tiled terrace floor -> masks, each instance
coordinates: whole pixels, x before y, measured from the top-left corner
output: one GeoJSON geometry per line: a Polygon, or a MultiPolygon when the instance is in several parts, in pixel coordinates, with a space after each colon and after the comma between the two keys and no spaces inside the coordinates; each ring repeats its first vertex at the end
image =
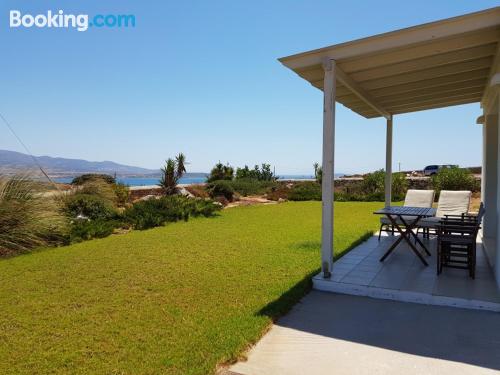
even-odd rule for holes
{"type": "Polygon", "coordinates": [[[445,268],[440,276],[436,276],[436,240],[432,238],[423,240],[432,255],[425,258],[430,265],[426,267],[403,241],[383,263],[378,260],[398,237],[385,234],[380,239],[380,243],[375,235],[338,260],[334,265],[331,280],[323,279],[321,275],[317,275],[314,279],[314,289],[333,292],[420,303],[500,311],[500,292],[497,287],[492,271],[487,262],[482,245],[478,243],[476,276],[475,281],[468,277],[468,272],[464,270],[445,268]]]}

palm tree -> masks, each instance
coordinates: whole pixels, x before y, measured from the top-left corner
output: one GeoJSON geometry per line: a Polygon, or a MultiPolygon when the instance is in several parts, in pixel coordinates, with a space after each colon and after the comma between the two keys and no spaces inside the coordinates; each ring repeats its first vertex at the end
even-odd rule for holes
{"type": "Polygon", "coordinates": [[[314,169],[314,173],[316,181],[320,184],[322,184],[322,167],[318,164],[320,163],[315,162],[313,165],[314,169]]]}
{"type": "Polygon", "coordinates": [[[185,155],[180,152],[174,159],[170,158],[166,161],[165,166],[161,168],[162,174],[160,180],[159,185],[163,190],[166,195],[173,195],[178,193],[178,189],[177,185],[179,180],[183,176],[186,171],[185,165],[187,165],[185,155]]]}

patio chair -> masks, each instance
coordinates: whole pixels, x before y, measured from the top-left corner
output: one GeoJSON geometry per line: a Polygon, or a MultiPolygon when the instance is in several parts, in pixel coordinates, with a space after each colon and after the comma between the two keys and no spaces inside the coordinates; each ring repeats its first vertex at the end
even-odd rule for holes
{"type": "MultiPolygon", "coordinates": [[[[431,207],[434,200],[434,190],[423,190],[409,189],[406,194],[404,204],[404,206],[411,207],[431,207]]],[[[380,220],[381,225],[380,227],[378,239],[380,241],[382,231],[394,233],[394,228],[388,217],[381,217],[380,220]]],[[[402,217],[407,223],[412,221],[415,217],[402,217]]],[[[404,224],[399,220],[397,220],[397,224],[402,226],[404,224]]]]}
{"type": "Polygon", "coordinates": [[[454,191],[442,190],[439,197],[437,210],[435,217],[424,218],[418,223],[417,234],[422,230],[423,236],[429,238],[431,228],[437,234],[436,229],[442,219],[448,216],[457,216],[466,215],[469,210],[471,195],[471,191],[454,191]]]}
{"type": "Polygon", "coordinates": [[[482,202],[477,216],[469,215],[446,215],[445,218],[440,220],[440,224],[437,228],[438,233],[437,248],[437,275],[441,274],[443,267],[463,269],[468,269],[470,278],[475,279],[476,253],[476,240],[477,236],[485,210],[482,202]]]}

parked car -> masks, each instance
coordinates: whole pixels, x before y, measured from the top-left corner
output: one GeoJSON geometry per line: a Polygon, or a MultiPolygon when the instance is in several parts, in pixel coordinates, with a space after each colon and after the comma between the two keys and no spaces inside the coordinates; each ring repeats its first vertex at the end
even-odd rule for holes
{"type": "Polygon", "coordinates": [[[423,171],[425,177],[426,176],[431,176],[437,173],[438,173],[439,170],[445,168],[455,168],[459,166],[455,165],[428,165],[430,166],[426,166],[423,171]]]}

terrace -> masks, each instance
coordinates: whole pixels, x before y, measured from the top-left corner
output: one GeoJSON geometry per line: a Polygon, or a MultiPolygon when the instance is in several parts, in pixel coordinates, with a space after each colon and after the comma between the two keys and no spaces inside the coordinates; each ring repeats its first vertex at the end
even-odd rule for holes
{"type": "MultiPolygon", "coordinates": [[[[499,311],[500,261],[500,242],[497,237],[500,230],[500,205],[497,198],[500,194],[500,175],[497,170],[500,154],[499,142],[500,40],[500,7],[369,37],[281,58],[280,62],[324,93],[323,123],[323,156],[321,273],[314,278],[314,288],[321,290],[424,303],[488,309],[499,311]],[[367,119],[381,117],[386,119],[385,207],[391,207],[393,125],[398,114],[480,102],[482,110],[477,119],[470,118],[471,126],[476,123],[483,125],[482,201],[486,210],[478,250],[478,277],[474,280],[468,279],[466,272],[448,270],[436,277],[436,256],[431,254],[428,267],[423,266],[409,249],[402,245],[382,263],[378,262],[382,252],[390,246],[391,237],[386,237],[379,243],[372,238],[334,264],[333,259],[334,228],[333,224],[335,128],[335,105],[337,101],[367,119]]],[[[432,240],[427,245],[434,252],[436,247],[432,240]]]]}
{"type": "Polygon", "coordinates": [[[398,246],[394,252],[383,262],[378,261],[385,252],[396,239],[398,235],[383,233],[380,242],[375,235],[361,244],[333,264],[332,278],[324,279],[322,275],[317,275],[314,279],[315,288],[319,290],[355,295],[409,302],[466,308],[480,309],[500,312],[500,297],[493,272],[489,265],[481,242],[478,243],[476,274],[475,280],[468,278],[466,271],[455,269],[446,269],[438,276],[436,272],[435,260],[436,256],[436,238],[422,239],[432,255],[426,258],[431,266],[424,266],[406,244],[398,246]]]}

